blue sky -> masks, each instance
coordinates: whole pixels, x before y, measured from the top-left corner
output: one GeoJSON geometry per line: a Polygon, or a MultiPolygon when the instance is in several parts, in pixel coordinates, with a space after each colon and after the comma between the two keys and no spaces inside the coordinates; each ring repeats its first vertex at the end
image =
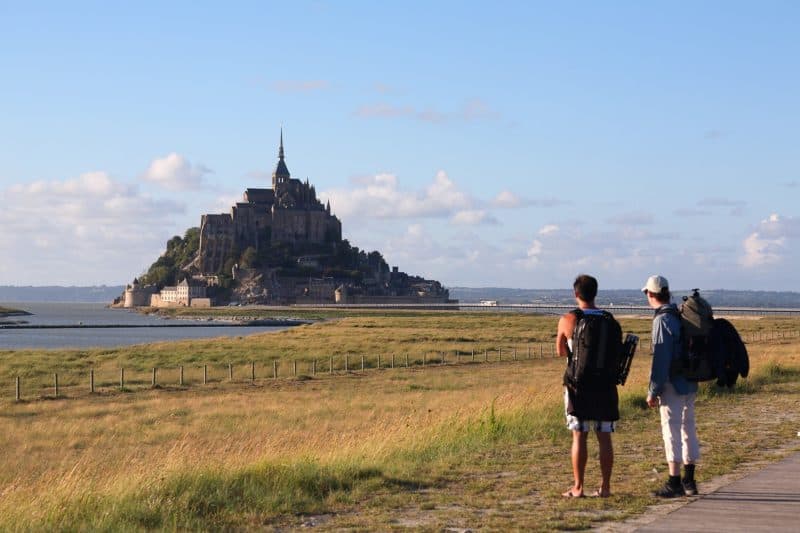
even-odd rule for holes
{"type": "Polygon", "coordinates": [[[233,2],[107,3],[0,3],[0,285],[123,284],[142,272],[163,250],[167,239],[199,224],[201,213],[225,212],[247,186],[269,186],[282,124],[288,166],[294,177],[310,180],[342,220],[344,237],[363,249],[381,251],[392,266],[442,281],[446,286],[569,287],[576,273],[593,273],[605,288],[639,288],[650,274],[661,273],[680,288],[800,290],[800,152],[797,148],[800,119],[800,5],[795,2],[233,2]]]}

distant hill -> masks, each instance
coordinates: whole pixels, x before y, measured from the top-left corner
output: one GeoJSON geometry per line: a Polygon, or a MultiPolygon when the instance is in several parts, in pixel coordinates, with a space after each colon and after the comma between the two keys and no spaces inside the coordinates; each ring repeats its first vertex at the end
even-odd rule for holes
{"type": "MultiPolygon", "coordinates": [[[[484,300],[495,300],[500,304],[553,303],[570,305],[574,303],[573,291],[566,289],[545,290],[541,289],[521,289],[490,287],[482,288],[450,287],[450,297],[462,303],[474,303],[484,300]]],[[[731,307],[796,308],[800,308],[800,292],[717,290],[700,291],[712,306],[731,307]]],[[[647,305],[640,290],[600,290],[597,303],[601,306],[616,305],[647,305]]],[[[689,289],[673,290],[674,301],[678,302],[680,297],[689,294],[689,289]]]]}
{"type": "Polygon", "coordinates": [[[120,296],[125,287],[121,285],[117,286],[109,286],[103,285],[101,286],[9,286],[0,286],[0,302],[65,302],[88,303],[102,302],[107,303],[120,296]]]}

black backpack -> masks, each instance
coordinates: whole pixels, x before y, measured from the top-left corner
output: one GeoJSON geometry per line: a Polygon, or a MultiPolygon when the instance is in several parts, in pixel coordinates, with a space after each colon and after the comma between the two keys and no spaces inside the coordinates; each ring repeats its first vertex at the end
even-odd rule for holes
{"type": "Polygon", "coordinates": [[[564,378],[564,384],[573,387],[579,387],[587,385],[616,385],[619,380],[622,350],[622,332],[621,327],[612,314],[605,311],[587,313],[579,309],[571,311],[577,318],[572,337],[573,344],[564,378]]]}

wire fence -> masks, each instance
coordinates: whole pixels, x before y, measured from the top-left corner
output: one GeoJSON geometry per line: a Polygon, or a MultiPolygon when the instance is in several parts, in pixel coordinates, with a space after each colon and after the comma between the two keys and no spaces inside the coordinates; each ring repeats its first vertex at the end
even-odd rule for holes
{"type": "MultiPolygon", "coordinates": [[[[182,390],[199,387],[232,384],[260,384],[281,379],[305,379],[393,369],[423,369],[448,365],[473,365],[551,359],[557,356],[555,343],[536,343],[518,347],[499,347],[492,349],[474,350],[452,349],[414,354],[358,355],[348,354],[332,356],[285,359],[274,358],[269,360],[232,363],[216,363],[155,367],[149,369],[135,368],[91,368],[81,371],[54,372],[48,376],[38,375],[27,377],[17,375],[14,379],[14,398],[16,402],[132,392],[157,389],[182,390]]],[[[742,335],[742,339],[746,344],[763,343],[800,338],[800,331],[774,330],[753,332],[742,335]]],[[[647,349],[646,345],[639,344],[639,354],[647,349]]]]}

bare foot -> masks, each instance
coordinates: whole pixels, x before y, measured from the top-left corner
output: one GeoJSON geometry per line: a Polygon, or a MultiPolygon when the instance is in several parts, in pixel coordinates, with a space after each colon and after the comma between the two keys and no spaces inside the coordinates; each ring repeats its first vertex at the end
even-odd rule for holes
{"type": "Polygon", "coordinates": [[[572,498],[583,497],[584,495],[582,490],[575,490],[574,488],[570,488],[569,490],[563,493],[562,492],[562,497],[568,498],[572,498]]]}
{"type": "Polygon", "coordinates": [[[610,496],[610,492],[609,491],[603,492],[602,490],[598,489],[591,494],[592,497],[595,497],[606,498],[610,496]]]}

